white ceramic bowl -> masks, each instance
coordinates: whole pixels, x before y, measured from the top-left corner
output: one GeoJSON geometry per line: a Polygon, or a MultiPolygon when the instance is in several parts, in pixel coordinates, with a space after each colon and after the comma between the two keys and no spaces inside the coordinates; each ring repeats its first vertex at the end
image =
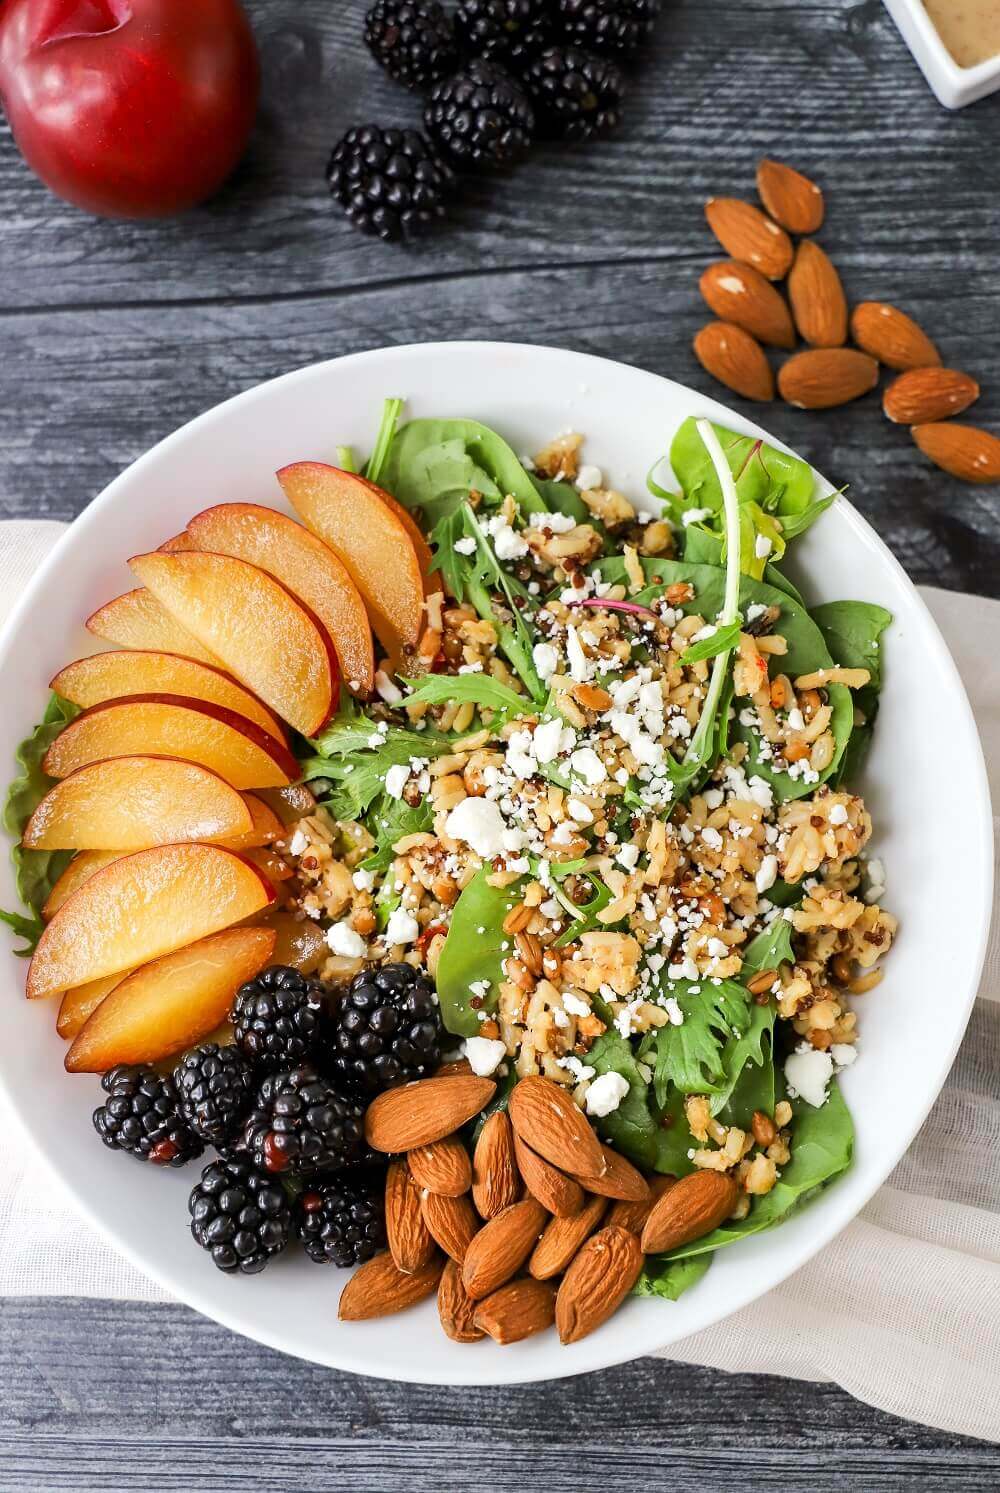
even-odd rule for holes
{"type": "Polygon", "coordinates": [[[885,4],[930,86],[940,102],[949,109],[960,109],[1000,89],[1000,55],[986,60],[972,67],[961,66],[955,61],[930,18],[922,0],[885,0],[885,4]]]}
{"type": "MultiPolygon", "coordinates": [[[[885,640],[886,684],[876,743],[863,785],[876,822],[875,843],[889,870],[888,904],[903,925],[882,986],[860,1003],[861,1057],[842,1082],[857,1128],[857,1156],[851,1172],[782,1227],[720,1252],[706,1278],[676,1304],[633,1300],[600,1331],[568,1349],[551,1332],[513,1347],[453,1345],[438,1328],[433,1300],[399,1317],[363,1324],[339,1324],[336,1311],[343,1273],[317,1267],[291,1251],[256,1278],[224,1278],[187,1235],[186,1199],[198,1167],[165,1174],[105,1150],[93,1134],[89,1114],[101,1095],[96,1078],[64,1075],[52,1006],[23,999],[24,966],[0,939],[5,1003],[0,1079],[39,1148],[107,1239],[177,1298],[249,1337],[319,1363],[383,1377],[435,1383],[508,1383],[573,1374],[634,1358],[695,1332],[758,1297],[802,1265],[856,1214],[902,1155],[943,1083],[964,1030],[981,969],[991,901],[991,816],[982,755],[966,697],[939,633],[903,571],[863,519],[842,500],[796,545],[794,573],[814,600],[856,597],[887,605],[896,619],[885,640]]],[[[474,415],[502,431],[518,450],[531,450],[570,425],[587,434],[586,456],[633,494],[686,415],[706,415],[749,433],[749,423],[689,389],[635,369],[571,352],[507,344],[458,343],[385,349],[307,368],[230,400],[169,437],[111,484],[66,534],[12,616],[0,645],[0,762],[7,763],[44,706],[47,681],[62,663],[95,649],[81,622],[97,605],[131,585],[126,557],[156,546],[204,505],[239,499],[284,506],[274,470],[295,459],[330,458],[339,442],[369,449],[384,395],[406,395],[413,415],[474,415]]],[[[13,905],[7,858],[0,868],[0,905],[13,905]]],[[[864,472],[836,472],[835,480],[863,482],[864,472]]]]}

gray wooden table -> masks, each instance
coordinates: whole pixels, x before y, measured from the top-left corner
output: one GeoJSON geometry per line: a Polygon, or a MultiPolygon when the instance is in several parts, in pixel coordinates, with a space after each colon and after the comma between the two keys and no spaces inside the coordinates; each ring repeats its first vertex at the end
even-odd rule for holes
{"type": "MultiPolygon", "coordinates": [[[[471,186],[451,228],[407,250],[361,240],[328,205],[322,174],[330,145],[351,122],[417,122],[417,104],[381,76],[360,43],[361,0],[249,0],[264,58],[264,103],[252,150],[236,179],[214,203],[176,223],[140,226],[95,222],[56,202],[26,173],[7,135],[0,136],[0,515],[70,518],[147,446],[217,401],[300,364],[391,342],[482,337],[556,343],[618,358],[715,392],[690,353],[690,338],[705,316],[694,286],[713,249],[700,212],[709,193],[748,194],[761,154],[788,158],[823,182],[830,212],[822,239],[840,267],[851,299],[893,299],[910,309],[940,342],[947,363],[977,373],[985,390],[978,417],[1000,427],[997,194],[1000,97],[953,116],[937,107],[878,0],[667,0],[653,59],[634,83],[626,127],[615,140],[581,152],[542,151],[511,179],[471,186]]],[[[1000,1480],[1000,1449],[912,1426],[858,1405],[834,1387],[720,1375],[652,1361],[538,1388],[465,1392],[407,1388],[320,1370],[243,1341],[181,1307],[31,1299],[0,1302],[0,1489],[375,1490],[406,1488],[698,1489],[995,1488],[1000,1480]]],[[[1000,596],[1000,515],[996,489],[965,488],[929,468],[871,398],[839,412],[808,416],[776,404],[763,418],[852,495],[916,579],[1000,596]]]]}

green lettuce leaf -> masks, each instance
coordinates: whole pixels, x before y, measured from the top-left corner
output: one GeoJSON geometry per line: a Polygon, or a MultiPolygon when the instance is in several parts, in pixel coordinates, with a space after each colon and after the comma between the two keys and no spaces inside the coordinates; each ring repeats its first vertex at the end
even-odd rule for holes
{"type": "Polygon", "coordinates": [[[706,1273],[711,1263],[712,1255],[706,1254],[676,1261],[661,1255],[648,1256],[632,1294],[639,1297],[654,1297],[675,1302],[686,1291],[698,1283],[706,1273]]]}
{"type": "Polygon", "coordinates": [[[470,1004],[472,983],[486,981],[488,986],[479,1009],[493,1011],[497,1003],[504,959],[509,951],[511,940],[502,930],[503,921],[522,896],[523,878],[504,888],[491,887],[487,880],[489,868],[483,867],[463,890],[454,907],[446,940],[438,964],[436,979],[442,1021],[448,1032],[465,1037],[478,1035],[480,1024],[476,1009],[470,1004]]]}
{"type": "Polygon", "coordinates": [[[675,998],[684,1018],[680,1025],[670,1023],[658,1029],[645,1040],[639,1054],[654,1063],[654,1086],[657,1100],[662,1109],[667,1102],[668,1086],[686,1094],[712,1094],[720,1091],[726,1082],[724,1050],[730,1037],[744,1032],[750,1021],[752,1004],[746,988],[728,979],[716,984],[707,978],[697,982],[677,981],[664,988],[675,998]]]}
{"type": "MultiPolygon", "coordinates": [[[[49,748],[64,728],[80,712],[78,707],[52,693],[41,723],[17,748],[16,759],[22,770],[9,787],[3,810],[3,827],[16,840],[20,840],[27,823],[38,804],[55,782],[42,769],[42,761],[49,748]]],[[[27,941],[27,947],[19,950],[19,954],[26,955],[33,951],[41,932],[40,912],[56,881],[72,858],[72,852],[24,850],[16,843],[12,852],[17,893],[20,900],[35,916],[26,919],[17,913],[3,914],[3,921],[27,941]]]]}

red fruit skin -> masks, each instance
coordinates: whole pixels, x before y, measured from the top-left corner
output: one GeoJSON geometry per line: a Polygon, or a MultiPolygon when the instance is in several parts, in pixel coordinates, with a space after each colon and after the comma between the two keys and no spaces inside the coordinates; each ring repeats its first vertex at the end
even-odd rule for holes
{"type": "Polygon", "coordinates": [[[16,141],[29,167],[59,196],[92,213],[109,217],[152,218],[179,213],[210,196],[232,171],[243,152],[255,117],[259,92],[259,64],[253,34],[239,0],[0,0],[0,96],[16,141]]]}

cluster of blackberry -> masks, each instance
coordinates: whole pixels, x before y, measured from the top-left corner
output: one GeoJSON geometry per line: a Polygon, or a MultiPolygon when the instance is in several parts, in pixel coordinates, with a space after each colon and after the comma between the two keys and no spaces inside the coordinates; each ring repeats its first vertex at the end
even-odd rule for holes
{"type": "Polygon", "coordinates": [[[350,129],[334,148],[327,173],[331,193],[360,231],[387,240],[409,239],[441,218],[457,186],[456,171],[470,173],[511,167],[525,156],[533,140],[543,138],[583,142],[611,132],[619,122],[627,83],[623,65],[635,59],[651,34],[662,0],[459,0],[453,16],[436,0],[377,0],[366,15],[364,39],[375,58],[393,79],[424,94],[425,132],[368,125],[350,129]]]}
{"type": "Polygon", "coordinates": [[[187,1052],[170,1075],[149,1067],[117,1067],[102,1077],[107,1100],[94,1114],[94,1126],[106,1145],[158,1166],[180,1166],[214,1147],[219,1157],[206,1166],[189,1199],[192,1235],[223,1272],[257,1273],[295,1237],[313,1261],[349,1266],[371,1258],[385,1243],[383,1162],[364,1143],[364,1109],[375,1093],[432,1072],[440,1059],[442,1034],[436,996],[425,977],[409,965],[397,964],[364,970],[344,989],[329,989],[288,967],[272,966],[238,989],[232,1009],[233,1045],[206,1044],[187,1052]]]}

